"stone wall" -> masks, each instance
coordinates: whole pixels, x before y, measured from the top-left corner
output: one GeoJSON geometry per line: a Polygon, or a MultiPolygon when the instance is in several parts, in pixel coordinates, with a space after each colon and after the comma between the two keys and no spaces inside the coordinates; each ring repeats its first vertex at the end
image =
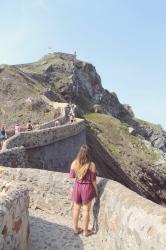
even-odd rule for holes
{"type": "Polygon", "coordinates": [[[70,123],[56,127],[49,128],[40,130],[22,132],[8,139],[3,145],[3,149],[0,153],[0,164],[9,167],[23,167],[40,168],[52,170],[63,171],[68,171],[69,166],[71,162],[78,152],[82,144],[86,143],[85,125],[83,120],[77,118],[77,121],[72,124],[70,123]]]}
{"type": "Polygon", "coordinates": [[[64,124],[69,120],[68,114],[68,110],[67,108],[68,104],[67,103],[63,103],[55,102],[51,101],[47,96],[46,97],[44,92],[42,96],[41,94],[41,97],[45,103],[46,102],[48,105],[52,106],[56,111],[56,109],[60,109],[60,111],[61,115],[55,119],[49,122],[43,124],[38,127],[41,129],[50,128],[55,126],[55,121],[58,120],[62,126],[64,124]]]}
{"type": "Polygon", "coordinates": [[[28,148],[33,148],[38,147],[45,146],[50,144],[61,140],[78,134],[83,130],[85,129],[85,125],[83,120],[81,119],[77,119],[76,123],[62,125],[58,127],[47,128],[45,129],[32,131],[22,132],[17,134],[10,138],[5,142],[3,146],[3,150],[7,149],[11,149],[11,148],[23,146],[27,149],[28,148]]]}
{"type": "Polygon", "coordinates": [[[27,166],[27,156],[25,148],[22,145],[21,147],[17,147],[10,149],[5,149],[1,151],[0,152],[0,165],[5,165],[3,166],[11,167],[16,168],[14,167],[19,167],[23,168],[27,166]]]}
{"type": "MultiPolygon", "coordinates": [[[[0,249],[3,250],[10,250],[14,249],[19,250],[28,250],[29,228],[29,219],[28,212],[29,200],[29,196],[27,188],[22,185],[9,183],[0,178],[0,249]]],[[[1,171],[0,176],[2,173],[1,171]]]]}
{"type": "Polygon", "coordinates": [[[105,180],[100,182],[100,192],[102,193],[100,201],[98,204],[101,208],[96,210],[99,212],[98,217],[99,229],[98,236],[100,248],[98,249],[113,250],[121,250],[119,249],[127,250],[131,249],[138,250],[162,250],[166,249],[166,208],[158,205],[140,196],[116,182],[112,181],[107,181],[105,180]]]}
{"type": "Polygon", "coordinates": [[[37,168],[50,170],[63,172],[67,172],[69,171],[69,167],[71,163],[76,156],[81,146],[86,143],[86,135],[85,130],[81,131],[75,135],[70,136],[51,144],[44,146],[28,149],[26,150],[27,156],[27,162],[28,160],[27,166],[31,168],[37,168]]]}
{"type": "Polygon", "coordinates": [[[39,129],[43,129],[48,128],[55,127],[55,121],[59,121],[60,125],[62,125],[66,123],[68,119],[67,118],[67,117],[62,115],[53,120],[43,124],[39,126],[39,129]]]}

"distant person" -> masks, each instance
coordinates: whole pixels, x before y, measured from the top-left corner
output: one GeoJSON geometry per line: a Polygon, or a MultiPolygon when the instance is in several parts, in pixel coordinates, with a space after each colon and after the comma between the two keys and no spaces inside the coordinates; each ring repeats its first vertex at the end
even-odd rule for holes
{"type": "Polygon", "coordinates": [[[71,104],[70,107],[69,116],[71,124],[72,123],[75,121],[75,115],[76,105],[75,104],[71,104]]]}
{"type": "Polygon", "coordinates": [[[72,124],[75,120],[75,115],[72,109],[71,111],[70,109],[69,116],[70,121],[72,124]]]}
{"type": "Polygon", "coordinates": [[[17,122],[15,126],[15,134],[22,132],[21,131],[21,127],[19,123],[17,122]]]}
{"type": "Polygon", "coordinates": [[[31,131],[33,129],[30,119],[27,124],[27,131],[31,131]]]}
{"type": "Polygon", "coordinates": [[[60,126],[60,121],[58,120],[55,121],[55,126],[60,126]]]}
{"type": "Polygon", "coordinates": [[[2,148],[4,142],[7,138],[7,134],[6,133],[5,128],[3,125],[0,131],[0,144],[2,148]]]}
{"type": "Polygon", "coordinates": [[[96,167],[94,163],[90,160],[90,150],[88,146],[87,145],[83,145],[80,149],[80,150],[75,160],[72,162],[70,171],[69,176],[70,178],[74,178],[76,179],[75,183],[73,187],[72,195],[73,207],[73,215],[72,217],[74,232],[76,234],[83,232],[84,237],[93,234],[93,231],[88,228],[89,225],[90,215],[91,202],[93,198],[97,196],[96,174],[96,167]],[[78,223],[81,205],[83,208],[83,229],[82,229],[78,227],[78,223]]]}

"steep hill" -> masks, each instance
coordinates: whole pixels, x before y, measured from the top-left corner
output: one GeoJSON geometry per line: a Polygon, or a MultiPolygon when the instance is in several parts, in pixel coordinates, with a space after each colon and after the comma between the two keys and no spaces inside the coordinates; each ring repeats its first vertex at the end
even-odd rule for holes
{"type": "Polygon", "coordinates": [[[63,53],[53,53],[45,56],[37,62],[33,63],[18,65],[17,67],[19,68],[31,77],[44,84],[47,85],[48,94],[52,97],[51,93],[54,94],[52,98],[53,101],[61,101],[62,99],[67,101],[71,101],[77,104],[79,108],[78,114],[82,115],[86,113],[92,112],[96,112],[108,114],[113,116],[130,125],[133,129],[132,134],[143,136],[146,140],[150,141],[153,146],[166,152],[166,132],[163,131],[160,125],[152,124],[135,118],[131,107],[127,104],[123,105],[119,102],[117,95],[113,92],[111,93],[107,90],[103,88],[100,77],[95,68],[92,64],[78,60],[75,55],[63,53]]]}
{"type": "Polygon", "coordinates": [[[62,53],[54,53],[43,57],[42,59],[32,64],[18,65],[20,69],[28,74],[35,79],[41,82],[45,82],[47,85],[49,90],[61,94],[68,101],[72,101],[79,105],[82,112],[88,112],[92,111],[96,108],[102,112],[106,113],[111,114],[116,117],[120,117],[123,113],[125,114],[129,114],[125,107],[120,103],[115,93],[110,93],[102,87],[101,80],[95,68],[92,64],[78,60],[75,55],[68,54],[62,53]]]}
{"type": "Polygon", "coordinates": [[[97,165],[99,175],[116,180],[144,196],[155,201],[162,204],[166,203],[166,153],[166,132],[162,130],[161,126],[149,123],[136,118],[130,106],[121,104],[116,94],[103,88],[100,77],[92,64],[78,60],[75,55],[63,53],[53,53],[45,56],[37,62],[33,63],[2,67],[0,71],[0,88],[1,113],[2,121],[10,126],[19,119],[26,122],[29,117],[33,121],[39,120],[43,122],[52,119],[55,115],[53,110],[48,105],[41,101],[40,94],[44,93],[49,98],[53,101],[62,101],[73,102],[77,104],[77,116],[85,117],[87,128],[87,141],[92,150],[93,158],[97,165]]]}
{"type": "Polygon", "coordinates": [[[48,104],[45,104],[40,95],[45,91],[46,91],[46,87],[42,84],[32,78],[14,66],[9,66],[5,65],[0,67],[0,102],[1,104],[0,109],[1,125],[5,123],[6,129],[13,128],[17,121],[21,123],[22,125],[26,124],[29,119],[34,123],[38,121],[39,122],[47,121],[54,118],[55,112],[48,104]]]}

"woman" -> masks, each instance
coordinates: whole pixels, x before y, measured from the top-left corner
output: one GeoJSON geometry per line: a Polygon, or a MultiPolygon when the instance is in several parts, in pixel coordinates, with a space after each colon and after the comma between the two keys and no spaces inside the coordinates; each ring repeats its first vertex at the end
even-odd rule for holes
{"type": "Polygon", "coordinates": [[[88,236],[92,234],[92,230],[89,230],[88,228],[90,217],[90,212],[91,202],[94,197],[96,197],[97,193],[96,178],[96,167],[94,163],[90,161],[90,151],[88,145],[83,145],[85,146],[82,146],[75,160],[72,162],[69,177],[72,178],[76,178],[72,193],[73,207],[73,215],[72,219],[73,221],[74,233],[77,234],[81,233],[83,231],[84,236],[88,236]],[[78,227],[78,223],[81,205],[83,206],[83,230],[78,227]]]}

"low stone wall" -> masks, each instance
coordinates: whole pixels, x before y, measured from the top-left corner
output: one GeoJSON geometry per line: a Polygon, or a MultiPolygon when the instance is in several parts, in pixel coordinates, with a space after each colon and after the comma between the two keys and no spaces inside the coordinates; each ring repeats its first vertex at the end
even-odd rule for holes
{"type": "MultiPolygon", "coordinates": [[[[48,122],[44,123],[40,125],[39,125],[38,129],[42,129],[54,127],[55,125],[55,121],[59,120],[58,121],[60,122],[60,125],[62,125],[66,123],[69,119],[68,114],[68,103],[64,103],[54,102],[50,100],[43,94],[41,97],[45,103],[46,102],[48,105],[52,106],[55,110],[60,109],[60,113],[61,113],[58,117],[48,122]]],[[[10,130],[6,130],[7,137],[9,138],[15,135],[15,129],[8,129],[10,130]]],[[[26,132],[27,130],[27,128],[25,127],[21,127],[21,132],[26,132]]],[[[36,130],[35,128],[34,126],[34,130],[36,130]]]]}
{"type": "MultiPolygon", "coordinates": [[[[91,223],[97,231],[97,245],[99,250],[146,250],[162,250],[166,249],[166,208],[156,204],[142,197],[118,183],[107,179],[97,178],[98,182],[99,196],[92,205],[92,210],[91,223]]],[[[31,200],[30,205],[31,209],[39,209],[44,211],[47,213],[55,214],[70,219],[71,215],[72,204],[70,195],[73,181],[68,178],[67,174],[49,171],[32,169],[16,169],[0,167],[0,172],[3,172],[3,180],[10,180],[14,179],[23,183],[29,187],[31,200]]]]}
{"type": "Polygon", "coordinates": [[[34,168],[45,169],[54,171],[67,172],[69,171],[69,168],[71,163],[78,153],[81,146],[86,143],[86,135],[85,130],[83,130],[78,133],[69,137],[65,137],[65,138],[45,146],[37,147],[29,149],[26,149],[27,159],[27,167],[34,168]]]}
{"type": "Polygon", "coordinates": [[[28,191],[26,187],[15,183],[15,184],[4,182],[4,180],[0,178],[0,235],[0,249],[3,250],[26,250],[28,249],[29,229],[29,219],[28,215],[29,197],[28,191]]]}
{"type": "Polygon", "coordinates": [[[14,168],[19,167],[23,168],[27,166],[27,156],[25,148],[22,146],[20,147],[16,147],[11,149],[7,149],[0,151],[0,165],[3,165],[8,167],[12,167],[14,168]]]}
{"type": "Polygon", "coordinates": [[[48,128],[55,127],[55,121],[59,121],[60,125],[61,125],[65,124],[68,120],[68,117],[64,114],[61,115],[55,119],[49,122],[43,124],[39,126],[39,129],[43,129],[48,128]]]}
{"type": "Polygon", "coordinates": [[[55,126],[55,121],[58,120],[62,126],[64,124],[69,120],[68,114],[68,110],[67,109],[68,103],[64,103],[54,102],[50,100],[50,99],[45,96],[45,92],[43,95],[41,95],[42,98],[44,102],[45,102],[49,105],[53,107],[55,110],[59,108],[60,110],[61,115],[55,119],[49,122],[43,124],[38,127],[41,129],[50,128],[55,126]]]}
{"type": "Polygon", "coordinates": [[[104,180],[100,184],[100,192],[102,193],[100,201],[98,204],[101,209],[97,208],[98,214],[99,231],[98,233],[99,245],[99,249],[112,250],[121,250],[119,249],[127,250],[131,249],[138,250],[162,250],[166,249],[166,208],[158,205],[138,195],[134,192],[126,188],[117,182],[104,180]]]}
{"type": "Polygon", "coordinates": [[[3,149],[0,153],[0,164],[9,167],[18,167],[25,168],[25,167],[46,169],[50,170],[67,172],[72,161],[77,154],[81,146],[86,143],[85,125],[83,120],[78,119],[75,123],[71,124],[67,124],[56,127],[33,131],[26,132],[22,132],[8,139],[3,145],[3,149]]]}
{"type": "Polygon", "coordinates": [[[81,119],[77,119],[77,121],[73,124],[67,124],[56,127],[43,129],[41,130],[22,132],[13,136],[6,141],[3,146],[3,150],[7,149],[11,149],[11,148],[23,146],[26,148],[33,148],[48,145],[55,142],[75,135],[79,133],[86,128],[83,120],[81,119]]]}

